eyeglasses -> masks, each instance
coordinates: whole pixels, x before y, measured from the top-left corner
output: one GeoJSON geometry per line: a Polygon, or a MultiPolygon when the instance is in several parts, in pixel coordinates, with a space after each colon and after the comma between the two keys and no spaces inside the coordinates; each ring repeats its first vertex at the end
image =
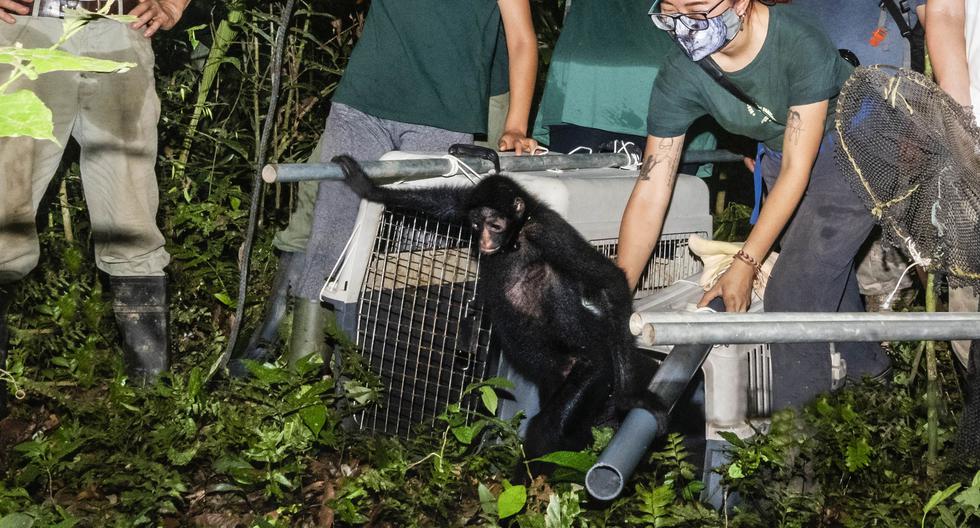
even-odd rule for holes
{"type": "Polygon", "coordinates": [[[721,0],[709,9],[703,12],[676,14],[666,14],[659,11],[659,6],[662,0],[656,0],[648,13],[655,26],[664,31],[675,31],[677,20],[690,30],[697,31],[703,30],[708,28],[708,14],[714,10],[726,0],[721,0]]]}

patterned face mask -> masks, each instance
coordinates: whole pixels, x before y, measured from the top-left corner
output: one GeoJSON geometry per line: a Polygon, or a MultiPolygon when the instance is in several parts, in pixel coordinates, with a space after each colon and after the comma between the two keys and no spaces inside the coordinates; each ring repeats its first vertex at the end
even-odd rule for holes
{"type": "Polygon", "coordinates": [[[721,50],[734,38],[741,28],[741,18],[730,8],[719,15],[706,20],[708,26],[704,29],[691,29],[684,24],[676,24],[671,35],[686,53],[692,61],[698,61],[721,50]]]}

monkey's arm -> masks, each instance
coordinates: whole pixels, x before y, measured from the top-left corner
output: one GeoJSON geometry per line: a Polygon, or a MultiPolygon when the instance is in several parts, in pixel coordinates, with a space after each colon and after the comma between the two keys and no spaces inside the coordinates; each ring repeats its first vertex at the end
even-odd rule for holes
{"type": "Polygon", "coordinates": [[[441,221],[461,221],[466,219],[467,214],[465,201],[469,190],[464,187],[441,187],[422,189],[402,189],[383,187],[374,184],[356,161],[348,156],[337,156],[331,161],[340,165],[345,175],[345,183],[359,196],[367,200],[383,204],[390,208],[404,209],[426,213],[441,221]]]}

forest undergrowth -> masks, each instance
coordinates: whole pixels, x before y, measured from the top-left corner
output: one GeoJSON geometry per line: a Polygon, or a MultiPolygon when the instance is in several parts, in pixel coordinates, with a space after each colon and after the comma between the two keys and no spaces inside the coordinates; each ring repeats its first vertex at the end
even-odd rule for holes
{"type": "MultiPolygon", "coordinates": [[[[335,330],[332,347],[342,358],[343,377],[316,358],[291,371],[281,364],[250,364],[252,377],[244,381],[206,375],[223,350],[234,318],[236,287],[257,143],[268,98],[270,46],[280,6],[252,0],[240,3],[196,2],[180,28],[157,41],[159,93],[163,104],[160,159],[161,219],[170,254],[173,372],[150,389],[134,388],[124,377],[105,282],[92,263],[93,247],[76,164],[67,157],[60,184],[53,185],[42,214],[42,262],[18,290],[11,316],[12,350],[9,374],[18,396],[0,427],[0,528],[43,526],[498,526],[541,527],[688,526],[693,527],[980,526],[980,476],[975,465],[952,455],[963,394],[947,348],[941,347],[940,460],[927,466],[925,375],[912,371],[917,343],[892,343],[896,374],[892,384],[855,383],[797,413],[781,412],[753,439],[732,441],[732,462],[721,467],[729,508],[720,512],[699,501],[703,476],[678,434],[659,443],[620,499],[604,504],[590,500],[581,485],[583,473],[612,435],[610,430],[597,430],[595,446],[581,453],[558,453],[549,459],[563,468],[552,477],[521,485],[512,477],[521,450],[515,422],[494,418],[501,380],[492,379],[468,389],[480,402],[479,412],[454,405],[408,442],[350,428],[352,416],[377,401],[381,385],[360,363],[353,344],[335,330]]],[[[269,160],[281,162],[305,162],[319,136],[333,90],[363,22],[362,1],[304,0],[295,14],[285,54],[284,89],[269,160]]],[[[281,185],[264,187],[244,331],[257,320],[273,271],[272,233],[285,222],[295,189],[281,185]]],[[[533,1],[544,51],[554,43],[563,3],[533,1]]],[[[745,209],[734,205],[719,217],[718,233],[739,233],[745,209]]]]}

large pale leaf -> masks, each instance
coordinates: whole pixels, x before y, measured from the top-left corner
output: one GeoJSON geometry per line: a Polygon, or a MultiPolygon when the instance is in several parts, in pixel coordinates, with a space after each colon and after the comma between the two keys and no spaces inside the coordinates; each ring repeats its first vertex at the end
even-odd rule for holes
{"type": "Polygon", "coordinates": [[[24,513],[13,513],[0,518],[0,528],[31,528],[34,524],[34,518],[24,513]]]}
{"type": "Polygon", "coordinates": [[[53,134],[53,118],[50,109],[32,92],[28,90],[21,90],[8,94],[0,93],[0,137],[32,137],[38,139],[45,139],[58,143],[53,134]]]}
{"type": "Polygon", "coordinates": [[[100,18],[104,18],[116,21],[122,23],[131,23],[137,21],[137,17],[129,15],[108,14],[117,11],[116,4],[112,3],[105,6],[98,12],[89,11],[83,8],[73,9],[67,7],[64,11],[64,15],[63,36],[61,40],[63,42],[69,38],[87,24],[100,18]]]}
{"type": "Polygon", "coordinates": [[[45,48],[37,49],[29,49],[13,47],[0,47],[0,63],[13,64],[20,64],[38,74],[42,74],[54,71],[84,71],[108,73],[113,72],[124,72],[136,66],[134,63],[122,62],[80,56],[62,50],[45,48]]]}

